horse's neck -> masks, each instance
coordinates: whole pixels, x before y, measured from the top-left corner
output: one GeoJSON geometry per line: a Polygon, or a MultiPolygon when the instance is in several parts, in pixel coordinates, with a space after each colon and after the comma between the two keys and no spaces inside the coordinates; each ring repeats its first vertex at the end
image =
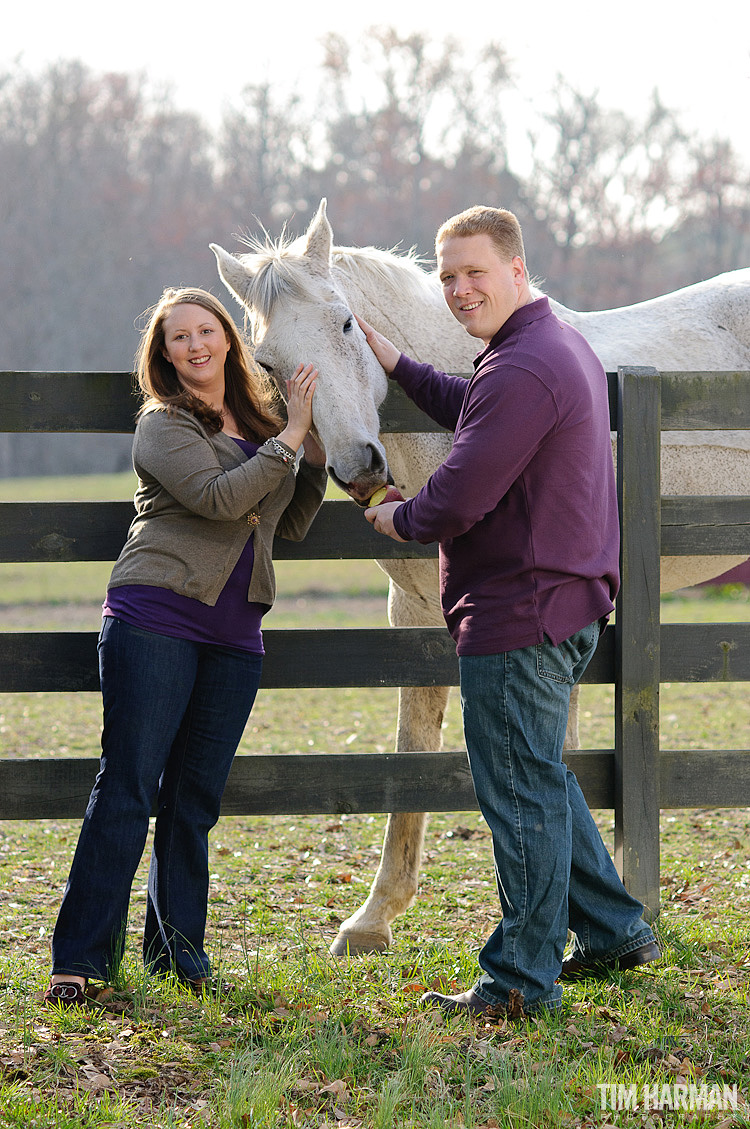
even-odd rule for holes
{"type": "Polygon", "coordinates": [[[478,350],[477,343],[470,338],[451,315],[437,287],[426,287],[416,301],[413,293],[401,294],[396,279],[393,287],[386,285],[363,287],[351,279],[347,279],[345,286],[347,298],[353,310],[386,336],[403,352],[417,361],[429,363],[446,372],[466,372],[471,370],[472,360],[478,350]]]}
{"type": "Polygon", "coordinates": [[[400,309],[384,311],[391,329],[391,339],[403,353],[417,361],[428,363],[445,372],[471,372],[472,362],[478,350],[478,344],[469,337],[453,318],[448,309],[437,306],[406,312],[400,309]]]}

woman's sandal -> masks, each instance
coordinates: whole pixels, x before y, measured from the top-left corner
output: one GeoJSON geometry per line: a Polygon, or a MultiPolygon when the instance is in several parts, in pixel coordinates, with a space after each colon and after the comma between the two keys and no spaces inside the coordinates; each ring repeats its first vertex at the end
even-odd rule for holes
{"type": "Polygon", "coordinates": [[[86,994],[87,982],[83,985],[76,982],[59,981],[48,986],[42,1001],[47,1006],[56,1006],[64,1008],[69,1008],[75,1006],[85,1006],[91,1000],[86,994]]]}

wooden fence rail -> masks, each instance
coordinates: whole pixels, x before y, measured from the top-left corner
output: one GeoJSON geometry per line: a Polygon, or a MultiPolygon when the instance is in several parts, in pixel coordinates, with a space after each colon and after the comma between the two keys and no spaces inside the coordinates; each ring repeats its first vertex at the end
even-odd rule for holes
{"type": "MultiPolygon", "coordinates": [[[[750,497],[660,497],[660,430],[750,429],[750,373],[657,373],[655,369],[625,368],[609,376],[611,421],[618,437],[618,489],[622,534],[622,588],[617,605],[615,631],[606,633],[584,681],[615,685],[615,748],[567,753],[591,807],[615,809],[615,857],[628,888],[656,913],[659,901],[659,809],[698,806],[750,806],[750,750],[662,750],[659,744],[659,682],[750,681],[750,624],[661,625],[659,618],[659,555],[750,554],[750,497]]],[[[297,754],[236,757],[222,807],[223,814],[293,814],[471,809],[477,807],[464,751],[383,754],[297,754]]],[[[448,631],[432,628],[265,630],[264,688],[426,685],[457,685],[459,668],[448,631]]],[[[1,430],[8,432],[132,432],[135,406],[129,373],[0,373],[1,430]]],[[[0,504],[0,562],[114,561],[123,542],[134,509],[125,502],[18,502],[0,504]]],[[[0,632],[0,692],[98,691],[96,634],[92,632],[0,632]]],[[[95,758],[23,759],[14,754],[12,735],[7,735],[0,756],[0,818],[76,818],[82,815],[98,763],[95,758]]],[[[377,536],[350,502],[325,502],[308,537],[300,544],[276,541],[275,559],[351,559],[433,556],[436,547],[399,543],[377,536]]],[[[394,386],[381,413],[383,431],[417,432],[436,429],[394,386]]]]}

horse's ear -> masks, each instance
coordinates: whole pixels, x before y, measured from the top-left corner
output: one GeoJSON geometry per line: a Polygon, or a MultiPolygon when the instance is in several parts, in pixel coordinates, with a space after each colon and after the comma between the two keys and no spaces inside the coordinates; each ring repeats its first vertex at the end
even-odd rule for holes
{"type": "Polygon", "coordinates": [[[243,305],[247,301],[253,276],[235,257],[216,244],[209,244],[216,257],[219,274],[224,283],[243,305]]]}
{"type": "Polygon", "coordinates": [[[330,271],[331,253],[333,238],[333,232],[326,214],[326,198],[322,198],[318,210],[308,229],[306,238],[305,255],[309,260],[314,270],[318,273],[327,275],[330,271]]]}

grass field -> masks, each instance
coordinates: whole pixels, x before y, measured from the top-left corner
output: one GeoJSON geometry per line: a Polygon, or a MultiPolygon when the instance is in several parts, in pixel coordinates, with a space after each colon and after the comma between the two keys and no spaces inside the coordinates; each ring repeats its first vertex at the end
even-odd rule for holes
{"type": "MultiPolygon", "coordinates": [[[[517,1023],[453,1020],[419,1009],[419,995],[429,986],[469,987],[477,974],[476,953],[496,922],[497,905],[487,829],[477,811],[433,815],[427,834],[419,897],[396,926],[393,949],[382,956],[337,962],[326,952],[340,921],[363,901],[377,865],[385,816],[223,818],[212,835],[209,943],[217,971],[235,987],[222,1003],[188,999],[174,987],[145,980],[137,954],[145,904],[146,862],[134,882],[127,958],[115,993],[100,1005],[66,1014],[42,1008],[51,933],[77,835],[75,822],[4,822],[0,832],[0,1127],[54,1129],[204,1126],[208,1129],[271,1127],[515,1127],[711,1125],[750,1127],[750,812],[696,809],[662,814],[662,905],[657,927],[665,956],[661,965],[568,989],[560,1015],[517,1023]],[[690,1093],[715,1101],[710,1111],[652,1109],[658,1098],[690,1093]],[[738,1109],[717,1106],[735,1093],[738,1109]]],[[[261,692],[240,752],[391,750],[395,731],[395,690],[285,691],[261,692]]],[[[373,563],[279,564],[280,601],[267,620],[268,627],[383,625],[386,579],[373,563]]],[[[109,566],[0,566],[0,630],[96,629],[109,566]]],[[[98,695],[0,695],[0,739],[3,756],[96,755],[100,709],[98,695]]],[[[663,747],[747,748],[750,712],[745,686],[663,686],[661,723],[663,747]]],[[[750,602],[744,588],[666,597],[661,608],[664,620],[749,620],[750,602]]],[[[612,693],[608,687],[583,688],[584,746],[612,745],[612,693]]],[[[464,747],[455,694],[445,722],[445,747],[464,747]]],[[[82,496],[94,483],[57,483],[58,496],[82,496]]],[[[1,483],[7,497],[31,497],[32,485],[1,483]]],[[[595,813],[606,842],[612,845],[612,812],[595,813]]],[[[126,475],[100,496],[128,496],[131,487],[126,475]]]]}

